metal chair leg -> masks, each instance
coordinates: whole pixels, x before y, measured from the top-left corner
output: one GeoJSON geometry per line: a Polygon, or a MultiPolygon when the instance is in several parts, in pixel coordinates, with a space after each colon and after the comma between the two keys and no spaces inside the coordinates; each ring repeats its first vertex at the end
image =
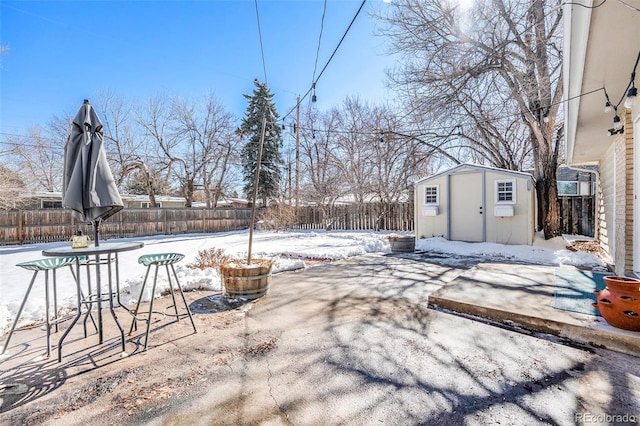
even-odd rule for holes
{"type": "Polygon", "coordinates": [[[11,338],[13,334],[18,322],[29,295],[31,291],[37,275],[39,271],[35,271],[24,298],[18,311],[16,317],[9,333],[3,347],[1,354],[4,354],[9,344],[11,338]]]}
{"type": "MultiPolygon", "coordinates": [[[[170,272],[169,269],[169,265],[165,263],[165,268],[166,270],[170,293],[171,295],[174,309],[176,318],[179,323],[180,318],[178,312],[177,305],[174,292],[173,285],[170,272]]],[[[177,284],[179,288],[179,283],[177,283],[177,284]]]]}
{"type": "Polygon", "coordinates": [[[152,290],[148,316],[146,320],[147,322],[147,326],[145,336],[145,340],[144,349],[142,350],[146,351],[148,342],[148,335],[150,330],[150,326],[153,309],[154,296],[157,283],[158,267],[158,265],[154,265],[156,266],[155,270],[153,288],[152,290]]]}
{"type": "Polygon", "coordinates": [[[58,315],[57,296],[57,292],[56,273],[56,269],[52,270],[53,278],[53,296],[54,314],[54,318],[55,332],[57,333],[59,332],[58,323],[58,315]]]}
{"type": "Polygon", "coordinates": [[[180,293],[189,317],[191,323],[194,330],[194,333],[198,333],[191,313],[189,308],[181,286],[178,280],[173,264],[170,265],[170,266],[176,281],[178,289],[180,293]]]}
{"type": "Polygon", "coordinates": [[[143,351],[147,349],[151,323],[153,314],[154,300],[155,291],[157,287],[157,282],[160,265],[165,265],[166,273],[175,314],[163,313],[162,314],[176,317],[176,322],[185,314],[180,314],[177,307],[177,303],[173,280],[177,287],[195,333],[197,333],[195,323],[179,281],[173,264],[184,258],[184,255],[177,253],[159,253],[141,256],[137,261],[147,267],[147,269],[138,300],[135,309],[129,312],[134,316],[129,334],[137,327],[137,321],[142,320],[147,321],[145,333],[143,351]],[[139,318],[138,315],[143,292],[149,278],[150,271],[152,266],[155,266],[154,277],[151,296],[148,311],[145,318],[139,318]]]}
{"type": "MultiPolygon", "coordinates": [[[[128,334],[131,335],[131,334],[135,329],[137,332],[137,317],[142,297],[147,281],[148,276],[150,271],[150,267],[147,267],[147,269],[139,295],[138,300],[137,299],[135,310],[131,311],[133,314],[133,318],[131,326],[128,334]]],[[[153,299],[153,294],[152,297],[153,299]]]]}

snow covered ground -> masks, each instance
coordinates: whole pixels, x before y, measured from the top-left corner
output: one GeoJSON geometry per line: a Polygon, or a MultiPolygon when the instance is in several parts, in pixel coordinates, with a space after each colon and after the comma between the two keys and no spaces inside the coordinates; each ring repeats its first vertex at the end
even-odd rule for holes
{"type": "MultiPolygon", "coordinates": [[[[122,302],[128,304],[135,302],[146,271],[145,267],[137,263],[138,257],[144,254],[166,252],[178,252],[185,255],[185,259],[175,266],[182,288],[189,289],[221,290],[221,280],[217,270],[211,269],[200,270],[186,267],[194,262],[200,251],[215,248],[223,249],[228,256],[239,258],[246,257],[248,242],[248,230],[230,233],[202,234],[137,238],[132,240],[144,242],[144,247],[136,251],[121,253],[119,258],[122,302]]],[[[275,260],[274,272],[304,268],[311,260],[337,260],[369,253],[391,253],[390,245],[387,239],[389,232],[310,231],[293,231],[289,232],[258,232],[254,234],[253,247],[253,257],[267,257],[275,260]]],[[[489,243],[467,243],[435,238],[417,240],[416,250],[464,256],[480,257],[495,260],[519,261],[536,264],[551,264],[595,267],[604,265],[598,258],[587,253],[566,250],[566,241],[561,237],[546,241],[538,237],[533,246],[518,246],[489,243]]],[[[8,331],[20,305],[33,272],[14,266],[18,263],[42,258],[42,250],[68,244],[64,242],[30,245],[0,247],[0,334],[8,331]]],[[[43,277],[39,276],[21,318],[20,324],[27,324],[44,319],[44,304],[43,277]]],[[[75,283],[67,267],[58,272],[58,306],[68,311],[75,307],[75,283]]],[[[155,297],[168,288],[165,273],[160,272],[155,297]]],[[[146,294],[142,300],[149,300],[150,294],[146,294]]]]}

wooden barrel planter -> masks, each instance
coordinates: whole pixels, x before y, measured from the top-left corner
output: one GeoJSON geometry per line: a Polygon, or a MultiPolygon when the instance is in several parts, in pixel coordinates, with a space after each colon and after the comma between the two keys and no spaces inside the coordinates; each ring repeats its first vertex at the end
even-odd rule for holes
{"type": "Polygon", "coordinates": [[[388,237],[391,247],[392,252],[397,253],[413,253],[415,250],[415,236],[401,236],[393,235],[388,237]]]}
{"type": "Polygon", "coordinates": [[[263,296],[267,293],[271,280],[273,260],[256,259],[249,265],[244,261],[233,261],[220,265],[220,271],[224,287],[224,292],[227,297],[232,298],[237,298],[256,299],[263,296]]]}
{"type": "Polygon", "coordinates": [[[606,286],[604,290],[594,292],[596,296],[597,302],[592,305],[597,308],[604,319],[612,326],[623,329],[633,331],[640,331],[640,280],[633,278],[621,276],[605,276],[604,279],[606,286]]]}

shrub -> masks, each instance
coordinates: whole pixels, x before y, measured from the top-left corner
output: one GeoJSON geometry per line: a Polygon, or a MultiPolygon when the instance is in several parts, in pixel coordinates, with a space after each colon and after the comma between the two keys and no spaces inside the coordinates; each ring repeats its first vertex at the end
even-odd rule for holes
{"type": "Polygon", "coordinates": [[[296,210],[294,207],[283,204],[276,205],[271,205],[260,212],[259,217],[261,228],[270,231],[276,231],[289,229],[296,225],[296,210]]]}
{"type": "Polygon", "coordinates": [[[211,249],[203,250],[199,251],[197,256],[195,262],[187,265],[188,268],[196,269],[215,268],[219,268],[223,264],[227,263],[230,259],[230,258],[222,249],[218,248],[209,248],[211,249]]]}

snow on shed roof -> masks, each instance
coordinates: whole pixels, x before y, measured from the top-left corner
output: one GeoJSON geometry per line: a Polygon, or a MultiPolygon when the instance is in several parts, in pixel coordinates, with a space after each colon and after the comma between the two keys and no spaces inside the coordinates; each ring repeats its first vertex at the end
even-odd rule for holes
{"type": "Polygon", "coordinates": [[[525,172],[516,171],[481,165],[472,164],[468,163],[463,163],[453,167],[437,173],[433,175],[422,178],[414,182],[414,186],[415,185],[440,177],[440,176],[454,174],[460,170],[460,169],[469,168],[475,169],[479,171],[488,171],[500,173],[506,175],[534,180],[532,174],[525,172]]]}

